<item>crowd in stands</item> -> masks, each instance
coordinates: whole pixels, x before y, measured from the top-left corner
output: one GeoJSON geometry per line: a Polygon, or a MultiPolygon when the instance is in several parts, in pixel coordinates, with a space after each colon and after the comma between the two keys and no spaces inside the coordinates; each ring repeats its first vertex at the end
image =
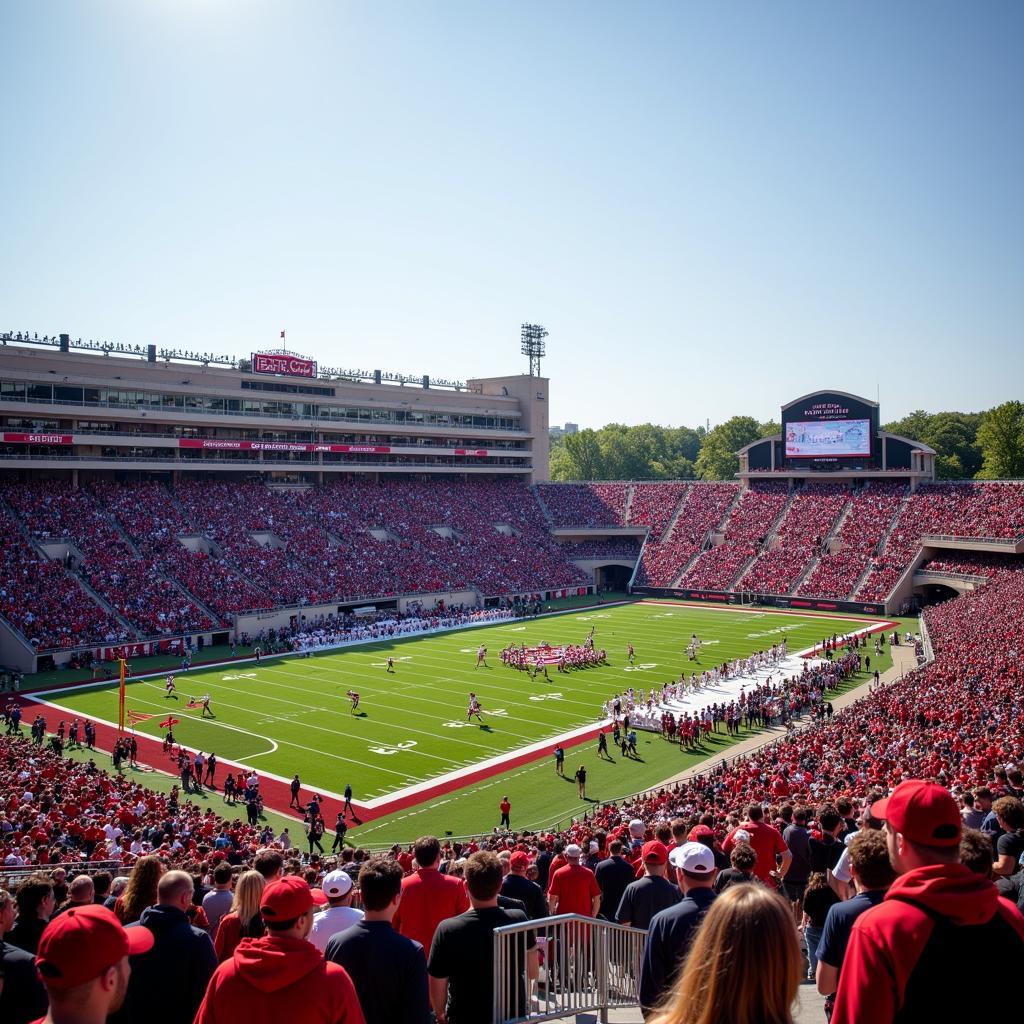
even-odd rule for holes
{"type": "Polygon", "coordinates": [[[903,505],[883,551],[872,559],[870,571],[857,592],[857,600],[882,600],[887,597],[920,548],[923,535],[1011,539],[1024,537],[1024,483],[987,483],[982,484],[932,484],[923,486],[903,505]]]}
{"type": "Polygon", "coordinates": [[[842,484],[826,483],[807,483],[795,496],[778,528],[770,549],[759,554],[737,584],[738,588],[758,593],[789,594],[820,552],[824,539],[831,533],[849,498],[849,489],[842,484]]]}
{"type": "Polygon", "coordinates": [[[17,513],[31,534],[40,541],[61,541],[73,545],[84,559],[75,567],[84,580],[141,636],[171,636],[210,628],[216,624],[193,600],[171,581],[158,572],[153,562],[135,551],[119,528],[88,491],[52,480],[6,486],[2,496],[17,513]]]}
{"type": "Polygon", "coordinates": [[[733,508],[725,525],[725,542],[703,552],[683,576],[681,584],[685,587],[719,590],[729,589],[745,564],[757,554],[789,499],[789,486],[781,481],[754,484],[745,492],[733,508]]]}
{"type": "Polygon", "coordinates": [[[687,493],[688,485],[684,483],[638,483],[633,486],[633,490],[629,505],[629,526],[650,526],[650,540],[660,541],[669,525],[680,503],[687,493]]]}
{"type": "Polygon", "coordinates": [[[699,553],[710,531],[722,521],[740,491],[736,484],[693,484],[689,489],[669,536],[663,542],[650,537],[644,547],[641,567],[637,579],[638,585],[657,587],[671,587],[682,571],[699,553]]]}
{"type": "Polygon", "coordinates": [[[19,531],[18,524],[7,510],[0,505],[0,613],[39,650],[70,648],[87,643],[122,642],[130,637],[129,631],[121,623],[85,594],[77,581],[67,573],[61,563],[41,557],[19,531]]]}
{"type": "Polygon", "coordinates": [[[379,484],[354,479],[319,488],[281,493],[252,482],[182,481],[173,493],[160,483],[95,483],[77,490],[58,482],[5,484],[1,494],[30,534],[41,542],[66,541],[75,549],[67,564],[43,560],[19,533],[14,518],[2,541],[4,580],[1,611],[42,650],[139,637],[162,637],[230,625],[230,613],[341,600],[475,589],[488,596],[578,588],[589,581],[551,536],[534,494],[517,483],[392,482],[379,484]],[[83,591],[73,575],[77,572],[130,627],[105,611],[83,591]],[[194,539],[187,548],[178,538],[194,539]]]}
{"type": "Polygon", "coordinates": [[[590,528],[601,527],[624,527],[625,523],[625,508],[629,485],[617,483],[593,483],[547,484],[536,484],[537,491],[550,515],[552,524],[557,527],[577,526],[590,528]]]}
{"type": "Polygon", "coordinates": [[[607,558],[636,560],[640,552],[641,542],[637,539],[626,537],[616,538],[585,540],[563,544],[562,549],[568,559],[596,559],[607,558]]]}
{"type": "Polygon", "coordinates": [[[138,482],[127,485],[96,481],[89,488],[113,515],[136,545],[164,574],[177,580],[206,606],[221,616],[222,624],[228,624],[230,612],[245,609],[262,610],[274,607],[270,596],[232,568],[228,560],[201,549],[193,550],[184,546],[177,538],[199,534],[199,527],[187,517],[176,496],[158,482],[138,482]]]}
{"type": "Polygon", "coordinates": [[[842,599],[849,597],[867,570],[869,562],[894,520],[907,491],[905,485],[896,482],[871,480],[853,493],[850,507],[836,537],[839,547],[834,553],[823,554],[818,563],[796,591],[798,595],[808,597],[842,599]]]}
{"type": "MultiPolygon", "coordinates": [[[[47,869],[22,883],[15,896],[21,920],[15,924],[7,893],[0,895],[6,976],[3,999],[25,1016],[4,1016],[18,1024],[40,1016],[40,993],[17,968],[19,948],[61,965],[48,919],[104,897],[119,922],[140,921],[160,939],[160,920],[175,906],[204,950],[214,937],[199,988],[175,985],[168,962],[145,961],[145,940],[137,940],[138,965],[178,997],[188,987],[202,1022],[213,1021],[222,986],[236,985],[266,949],[286,949],[305,965],[298,977],[322,978],[326,969],[302,943],[313,925],[315,900],[334,912],[363,898],[366,911],[378,906],[371,874],[390,871],[402,892],[386,919],[399,934],[422,942],[428,976],[446,984],[427,987],[420,959],[415,984],[424,1024],[429,990],[438,1016],[445,1018],[445,1000],[470,991],[453,950],[489,949],[490,928],[555,912],[605,916],[648,931],[648,944],[670,942],[676,920],[663,918],[682,898],[664,884],[669,861],[688,900],[695,875],[707,874],[706,904],[687,934],[698,943],[677,982],[654,969],[656,995],[645,1006],[668,999],[657,1021],[672,1021],[669,1004],[684,997],[704,963],[696,951],[739,922],[720,921],[741,901],[762,900],[759,955],[743,984],[762,987],[771,975],[764,958],[788,956],[786,999],[792,1000],[803,967],[797,942],[799,923],[812,977],[819,954],[828,966],[828,907],[846,902],[864,866],[860,837],[886,824],[890,876],[906,876],[906,897],[940,911],[955,890],[971,905],[971,939],[986,964],[1021,962],[1024,919],[995,889],[1024,906],[1024,773],[1024,665],[1020,658],[1020,609],[1024,604],[1024,570],[989,564],[989,584],[924,612],[935,661],[786,737],[684,782],[596,809],[559,832],[516,832],[511,823],[467,843],[423,841],[378,858],[345,846],[345,828],[339,829],[339,858],[300,851],[287,835],[221,817],[173,794],[159,794],[89,764],[70,762],[16,735],[0,738],[0,855],[7,867],[47,869]],[[209,902],[221,920],[215,931],[206,912],[209,893],[231,889],[220,863],[237,875],[229,911],[226,896],[209,902]],[[492,908],[498,887],[528,908],[492,913],[481,927],[481,908],[492,908]],[[67,873],[111,862],[116,866],[88,887],[67,873]],[[184,868],[181,899],[168,893],[179,881],[164,869],[184,868]],[[119,899],[109,876],[130,870],[119,899]],[[247,868],[262,876],[249,903],[247,868]],[[909,839],[934,852],[915,862],[909,839]],[[283,938],[274,921],[303,925],[283,938]],[[782,908],[767,928],[769,908],[782,908]],[[987,926],[999,914],[1005,926],[987,926]]],[[[834,1020],[891,1021],[901,1000],[922,997],[906,979],[940,954],[921,945],[936,916],[883,901],[884,915],[866,908],[836,977],[816,968],[819,990],[837,991],[834,1020]],[[873,946],[874,967],[862,947],[868,923],[900,933],[896,914],[914,916],[909,939],[873,946]]],[[[377,980],[347,929],[327,942],[326,955],[351,969],[350,1010],[335,1020],[380,1021],[377,980]]],[[[52,970],[41,972],[51,1000],[62,998],[52,970]]],[[[479,976],[491,977],[484,961],[462,952],[479,976]]],[[[394,991],[396,963],[383,960],[394,991]]],[[[289,984],[293,999],[310,998],[308,992],[289,984]]],[[[348,928],[360,922],[351,914],[337,914],[348,928]]]]}

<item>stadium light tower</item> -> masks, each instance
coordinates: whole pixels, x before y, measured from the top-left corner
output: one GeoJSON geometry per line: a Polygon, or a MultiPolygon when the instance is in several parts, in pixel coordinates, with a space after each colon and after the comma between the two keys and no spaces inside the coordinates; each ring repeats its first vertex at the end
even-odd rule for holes
{"type": "Polygon", "coordinates": [[[521,327],[521,352],[528,356],[531,376],[540,376],[540,360],[545,355],[546,347],[544,339],[548,336],[547,330],[542,326],[537,324],[523,323],[521,327]]]}

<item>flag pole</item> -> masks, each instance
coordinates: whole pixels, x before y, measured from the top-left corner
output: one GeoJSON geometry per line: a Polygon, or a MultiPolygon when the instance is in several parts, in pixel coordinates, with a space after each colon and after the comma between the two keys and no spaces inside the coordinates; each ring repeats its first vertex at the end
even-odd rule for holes
{"type": "Polygon", "coordinates": [[[124,733],[125,709],[125,693],[126,671],[126,660],[122,656],[119,660],[120,671],[119,672],[119,724],[118,729],[119,733],[124,733]]]}

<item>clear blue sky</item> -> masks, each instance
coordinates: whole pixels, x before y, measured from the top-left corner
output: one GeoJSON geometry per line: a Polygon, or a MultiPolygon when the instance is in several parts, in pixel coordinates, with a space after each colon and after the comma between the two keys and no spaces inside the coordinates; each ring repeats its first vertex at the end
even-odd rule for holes
{"type": "Polygon", "coordinates": [[[697,423],[743,413],[774,419],[782,402],[824,385],[881,397],[886,420],[918,407],[975,410],[1021,395],[1024,370],[1024,4],[1018,2],[652,3],[321,2],[314,0],[8,0],[0,5],[0,226],[0,327],[243,354],[274,344],[285,327],[290,345],[326,363],[455,377],[521,372],[518,323],[530,319],[548,326],[551,421],[697,423]]]}

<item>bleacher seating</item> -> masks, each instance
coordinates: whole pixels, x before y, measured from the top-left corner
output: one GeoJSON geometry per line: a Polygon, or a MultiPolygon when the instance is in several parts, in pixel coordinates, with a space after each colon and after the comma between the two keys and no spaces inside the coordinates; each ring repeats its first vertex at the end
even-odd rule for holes
{"type": "Polygon", "coordinates": [[[941,536],[1014,539],[1024,537],[1024,485],[1017,483],[985,483],[981,484],[935,484],[922,486],[904,505],[882,552],[872,560],[871,570],[855,595],[861,600],[885,600],[919,550],[921,537],[927,534],[941,536]]]}
{"type": "Polygon", "coordinates": [[[670,587],[684,567],[698,554],[710,531],[720,523],[739,492],[738,485],[727,483],[696,483],[690,486],[669,537],[663,542],[649,538],[643,550],[642,562],[637,578],[637,585],[656,587],[670,587]]]}
{"type": "Polygon", "coordinates": [[[683,587],[716,590],[725,590],[731,586],[745,563],[757,554],[789,498],[788,484],[780,481],[753,484],[742,496],[732,511],[725,525],[725,540],[722,544],[704,551],[683,577],[681,583],[683,587]]]}
{"type": "Polygon", "coordinates": [[[778,528],[772,549],[760,553],[736,585],[738,589],[765,594],[788,594],[820,551],[822,543],[834,527],[850,496],[849,489],[842,484],[826,483],[809,483],[797,493],[778,528]]]}
{"type": "Polygon", "coordinates": [[[799,596],[845,600],[849,596],[867,569],[870,558],[895,518],[907,490],[904,484],[871,480],[854,493],[849,510],[838,532],[837,540],[841,546],[835,553],[823,555],[818,564],[797,590],[799,596]]]}
{"type": "Polygon", "coordinates": [[[621,527],[625,525],[625,508],[628,484],[574,483],[570,484],[537,484],[537,490],[549,512],[554,526],[559,527],[577,526],[590,528],[597,527],[621,527]]]}

